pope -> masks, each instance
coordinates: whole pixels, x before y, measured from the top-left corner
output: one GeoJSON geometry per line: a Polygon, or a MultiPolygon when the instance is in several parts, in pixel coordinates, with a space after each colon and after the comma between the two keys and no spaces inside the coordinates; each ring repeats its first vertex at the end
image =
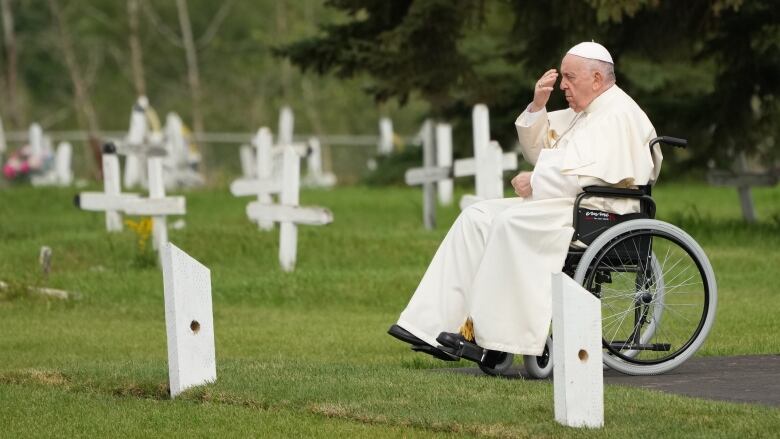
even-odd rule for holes
{"type": "MultiPolygon", "coordinates": [[[[594,185],[629,188],[653,183],[659,175],[662,158],[658,145],[651,151],[648,144],[656,135],[654,127],[637,103],[616,85],[613,60],[606,48],[595,42],[584,42],[572,47],[563,57],[559,70],[551,69],[541,75],[534,88],[534,98],[515,122],[521,149],[526,160],[534,165],[533,172],[521,172],[511,180],[518,197],[480,201],[463,210],[451,227],[438,249],[409,302],[388,334],[412,345],[413,350],[427,353],[444,360],[456,360],[454,347],[459,339],[465,339],[490,352],[503,352],[525,355],[542,355],[551,322],[551,273],[561,271],[573,236],[572,220],[574,200],[583,187],[594,185]],[[546,106],[558,77],[569,108],[548,113],[546,106]]],[[[622,214],[639,211],[635,200],[590,198],[583,202],[583,207],[622,214]]]]}

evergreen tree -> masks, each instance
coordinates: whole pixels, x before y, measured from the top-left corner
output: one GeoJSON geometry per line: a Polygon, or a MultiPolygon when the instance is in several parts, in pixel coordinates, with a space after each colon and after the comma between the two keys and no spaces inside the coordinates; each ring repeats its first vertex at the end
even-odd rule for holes
{"type": "MultiPolygon", "coordinates": [[[[374,82],[367,89],[379,102],[395,97],[402,102],[415,92],[429,102],[435,116],[461,120],[460,131],[467,131],[471,106],[480,101],[490,105],[493,133],[505,147],[514,145],[513,120],[531,99],[533,83],[543,71],[558,66],[563,52],[578,42],[596,40],[609,48],[615,61],[619,84],[645,108],[660,133],[690,138],[693,152],[690,164],[701,164],[712,159],[725,161],[741,149],[768,158],[778,158],[780,102],[778,94],[780,67],[780,9],[770,0],[744,2],[740,0],[697,0],[682,2],[655,0],[556,0],[544,1],[410,0],[396,1],[366,0],[328,0],[325,4],[346,14],[346,20],[321,26],[321,34],[278,48],[277,53],[289,57],[295,65],[324,74],[329,72],[347,78],[367,73],[374,82]]],[[[565,104],[559,92],[550,107],[561,108],[565,104]]]]}

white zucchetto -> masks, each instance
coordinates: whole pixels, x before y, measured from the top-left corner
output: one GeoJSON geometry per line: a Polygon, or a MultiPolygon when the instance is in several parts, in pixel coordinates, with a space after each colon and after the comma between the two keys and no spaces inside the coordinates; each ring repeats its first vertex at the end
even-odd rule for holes
{"type": "Polygon", "coordinates": [[[612,57],[606,48],[600,44],[593,42],[582,42],[571,48],[567,53],[589,59],[592,59],[606,62],[612,64],[614,64],[612,57]]]}

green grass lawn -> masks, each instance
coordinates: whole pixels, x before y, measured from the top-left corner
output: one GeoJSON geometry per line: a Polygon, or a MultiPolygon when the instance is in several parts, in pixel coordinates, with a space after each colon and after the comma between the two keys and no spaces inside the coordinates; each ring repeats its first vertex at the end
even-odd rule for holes
{"type": "MultiPolygon", "coordinates": [[[[174,401],[167,396],[167,360],[161,272],[137,253],[134,232],[106,233],[103,214],[78,211],[71,203],[74,190],[18,188],[0,191],[0,278],[11,286],[0,294],[0,437],[41,436],[182,436],[409,437],[464,436],[533,437],[739,437],[773,436],[780,427],[780,410],[761,406],[708,401],[619,386],[605,387],[605,430],[587,431],[565,428],[553,421],[552,382],[512,380],[436,372],[451,365],[411,351],[384,333],[404,307],[457,210],[439,208],[439,229],[425,232],[421,224],[421,193],[413,189],[374,189],[355,187],[303,192],[302,203],[327,206],[334,212],[335,222],[327,227],[300,227],[297,269],[283,274],[277,262],[278,233],[262,233],[244,217],[247,200],[230,197],[226,189],[187,192],[186,229],[169,231],[171,241],[211,269],[217,355],[217,383],[188,391],[174,401]],[[76,299],[64,301],[27,295],[25,285],[41,285],[79,293],[76,299]],[[52,272],[44,279],[36,262],[41,245],[53,247],[52,272]]],[[[780,188],[753,191],[761,224],[742,225],[736,191],[689,184],[676,184],[657,187],[658,217],[683,227],[703,246],[715,268],[719,289],[719,308],[714,330],[698,355],[780,354],[777,319],[780,312],[776,277],[780,264],[780,188]]]]}

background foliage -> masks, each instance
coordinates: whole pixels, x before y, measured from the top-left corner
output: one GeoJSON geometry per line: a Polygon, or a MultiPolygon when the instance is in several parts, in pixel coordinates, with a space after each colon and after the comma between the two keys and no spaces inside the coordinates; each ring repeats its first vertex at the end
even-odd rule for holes
{"type": "MultiPolygon", "coordinates": [[[[287,62],[272,55],[271,48],[295,39],[315,35],[319,24],[339,20],[344,14],[324,7],[320,0],[238,0],[222,2],[187,0],[197,50],[206,131],[253,131],[263,124],[275,130],[278,111],[283,104],[291,105],[296,115],[296,132],[320,134],[372,134],[378,132],[377,121],[380,114],[388,114],[401,129],[413,130],[425,105],[414,104],[400,112],[396,104],[377,105],[363,91],[367,81],[359,74],[348,80],[303,74],[287,62]],[[224,7],[227,11],[223,21],[214,19],[224,7]]],[[[32,122],[40,122],[46,130],[71,130],[80,128],[73,99],[73,89],[61,51],[57,44],[58,35],[53,16],[46,2],[38,0],[11,0],[18,56],[17,92],[20,104],[15,112],[8,106],[8,55],[4,49],[0,55],[0,113],[6,130],[24,130],[32,122]]],[[[103,130],[127,130],[131,105],[136,97],[131,73],[127,0],[56,0],[63,12],[74,41],[76,55],[103,130]]],[[[139,28],[147,92],[152,104],[162,116],[169,111],[176,111],[191,125],[191,104],[187,78],[187,69],[175,1],[140,0],[139,28]]]]}
{"type": "MultiPolygon", "coordinates": [[[[780,108],[778,97],[780,70],[780,10],[774,1],[706,0],[679,2],[656,0],[569,0],[529,1],[445,0],[384,2],[379,0],[328,0],[325,4],[350,16],[345,23],[321,25],[322,34],[287,45],[282,52],[303,68],[323,73],[332,72],[346,79],[367,72],[374,82],[369,89],[379,102],[393,96],[403,100],[417,91],[430,105],[438,117],[468,119],[470,106],[481,101],[490,105],[493,131],[505,146],[514,144],[512,121],[532,97],[532,85],[543,71],[558,66],[562,54],[579,41],[596,40],[609,48],[615,60],[619,84],[646,109],[658,132],[690,138],[694,146],[690,164],[700,165],[711,159],[725,161],[742,149],[765,158],[777,158],[780,108]]],[[[559,93],[551,106],[559,108],[565,105],[559,93]]]]}
{"type": "MultiPolygon", "coordinates": [[[[560,0],[538,1],[502,0],[257,0],[229,0],[222,2],[187,0],[198,57],[206,131],[252,131],[263,124],[275,128],[279,106],[290,104],[296,112],[296,132],[318,134],[374,134],[379,115],[391,115],[398,133],[413,135],[424,117],[432,116],[455,123],[456,155],[471,155],[470,114],[472,105],[482,101],[490,106],[493,136],[507,149],[515,144],[512,121],[531,98],[532,85],[542,71],[557,66],[564,51],[577,42],[592,39],[606,44],[616,61],[618,81],[646,110],[660,133],[690,138],[692,151],[675,157],[683,166],[701,168],[712,159],[725,166],[738,151],[746,150],[765,163],[780,156],[780,98],[780,11],[774,0],[693,0],[679,3],[669,0],[560,0]]],[[[135,96],[130,61],[128,3],[139,1],[139,29],[147,93],[160,113],[175,111],[192,122],[191,100],[176,1],[139,0],[3,0],[12,10],[18,55],[17,106],[9,106],[9,55],[5,49],[0,56],[1,114],[6,130],[22,129],[35,120],[49,130],[85,129],[59,43],[60,37],[49,3],[59,4],[66,27],[73,36],[75,54],[102,130],[126,130],[130,108],[135,96]]],[[[364,155],[344,149],[333,160],[364,161],[364,155]]],[[[557,92],[550,106],[559,109],[566,104],[557,92]]],[[[206,154],[212,161],[223,152],[206,154]]]]}

